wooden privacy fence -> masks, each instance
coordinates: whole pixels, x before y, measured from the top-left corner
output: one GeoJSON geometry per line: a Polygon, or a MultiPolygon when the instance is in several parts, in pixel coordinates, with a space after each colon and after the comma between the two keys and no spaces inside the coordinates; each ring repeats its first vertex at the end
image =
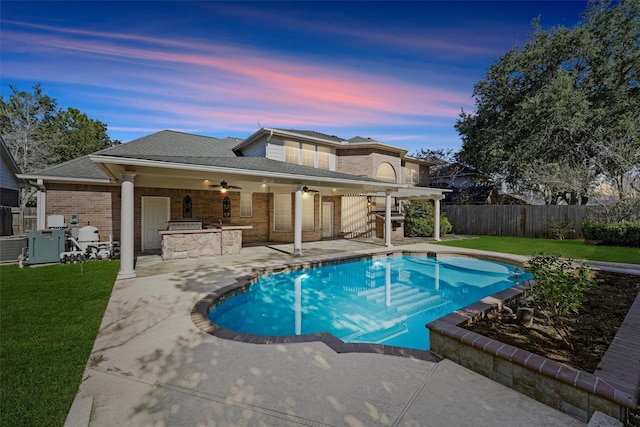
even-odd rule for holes
{"type": "Polygon", "coordinates": [[[27,234],[31,231],[36,230],[37,226],[37,207],[27,207],[23,209],[15,207],[11,208],[12,220],[12,227],[13,235],[27,234]]]}
{"type": "Polygon", "coordinates": [[[553,223],[561,225],[573,230],[573,233],[565,234],[565,238],[581,238],[580,223],[586,220],[588,211],[598,208],[588,206],[528,205],[524,206],[510,205],[448,205],[441,207],[453,227],[453,234],[467,234],[524,237],[556,237],[550,233],[550,224],[553,223]]]}

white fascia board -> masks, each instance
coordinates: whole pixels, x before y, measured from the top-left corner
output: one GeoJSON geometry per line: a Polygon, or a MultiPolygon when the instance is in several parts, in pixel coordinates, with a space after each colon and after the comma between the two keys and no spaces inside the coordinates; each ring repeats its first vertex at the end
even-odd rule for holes
{"type": "Polygon", "coordinates": [[[35,180],[40,179],[44,181],[48,181],[53,182],[53,181],[60,182],[81,183],[104,184],[109,184],[113,182],[108,179],[84,178],[67,177],[53,176],[40,175],[20,174],[21,175],[16,175],[18,178],[26,180],[35,180]]]}
{"type": "Polygon", "coordinates": [[[248,176],[286,179],[304,181],[313,180],[318,182],[329,183],[358,185],[391,188],[402,188],[406,186],[402,184],[395,184],[373,181],[365,181],[354,179],[345,179],[330,177],[299,175],[267,171],[258,171],[250,169],[243,169],[228,167],[198,165],[150,160],[94,155],[89,155],[90,159],[96,163],[104,163],[131,166],[139,166],[192,171],[212,172],[248,176]]]}
{"type": "Polygon", "coordinates": [[[418,158],[412,156],[408,156],[404,155],[403,160],[413,162],[427,166],[433,166],[437,164],[437,163],[418,158]]]}
{"type": "Polygon", "coordinates": [[[408,150],[398,147],[383,143],[379,142],[350,142],[339,146],[344,149],[353,148],[378,148],[382,147],[387,150],[402,153],[402,157],[404,157],[408,151],[408,150]]]}
{"type": "Polygon", "coordinates": [[[293,138],[303,139],[316,142],[320,142],[334,146],[343,146],[348,143],[342,139],[342,142],[338,142],[322,138],[305,135],[293,132],[289,132],[275,129],[267,128],[267,130],[275,135],[292,137],[293,138]]]}

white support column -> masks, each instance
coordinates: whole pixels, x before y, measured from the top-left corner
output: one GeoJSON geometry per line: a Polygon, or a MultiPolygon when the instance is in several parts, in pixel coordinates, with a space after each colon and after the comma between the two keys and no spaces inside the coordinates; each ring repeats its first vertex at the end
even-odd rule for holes
{"type": "Polygon", "coordinates": [[[441,241],[440,232],[440,199],[436,198],[435,200],[434,198],[434,233],[433,233],[435,242],[436,241],[441,241]]]}
{"type": "Polygon", "coordinates": [[[298,187],[295,192],[294,224],[294,257],[299,257],[303,256],[301,249],[302,241],[302,188],[298,187]]]}
{"type": "Polygon", "coordinates": [[[134,236],[134,181],[135,173],[131,172],[126,172],[122,175],[121,192],[121,210],[120,251],[120,259],[121,263],[117,278],[118,279],[136,278],[136,274],[134,268],[134,245],[135,241],[134,236]]]}
{"type": "Polygon", "coordinates": [[[391,238],[391,196],[388,192],[386,196],[385,213],[385,245],[388,247],[392,247],[391,238]]]}
{"type": "Polygon", "coordinates": [[[46,228],[46,191],[44,191],[44,185],[42,179],[38,179],[37,182],[38,188],[36,196],[37,196],[36,222],[36,230],[41,230],[46,228]]]}

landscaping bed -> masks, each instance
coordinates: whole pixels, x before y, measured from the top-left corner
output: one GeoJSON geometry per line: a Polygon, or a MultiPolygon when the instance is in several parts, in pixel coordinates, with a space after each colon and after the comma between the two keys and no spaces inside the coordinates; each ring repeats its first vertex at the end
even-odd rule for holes
{"type": "MultiPolygon", "coordinates": [[[[640,277],[607,272],[597,272],[597,286],[592,287],[587,296],[579,315],[564,319],[570,330],[570,339],[574,349],[569,344],[565,343],[539,307],[535,307],[534,321],[532,327],[525,327],[516,320],[516,316],[505,311],[487,316],[463,327],[476,333],[594,374],[599,362],[609,346],[640,290],[640,277]]],[[[637,409],[630,417],[630,426],[640,426],[640,413],[637,409]]],[[[516,307],[511,307],[515,313],[516,307]]]]}

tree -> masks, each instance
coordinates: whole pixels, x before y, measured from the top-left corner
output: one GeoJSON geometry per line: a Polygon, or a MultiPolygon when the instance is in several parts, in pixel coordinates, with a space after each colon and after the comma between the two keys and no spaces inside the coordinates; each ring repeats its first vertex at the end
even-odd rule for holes
{"type": "Polygon", "coordinates": [[[120,144],[120,141],[111,139],[107,134],[107,126],[103,123],[97,120],[91,119],[85,114],[74,108],[69,108],[65,111],[59,110],[55,117],[51,122],[51,128],[49,133],[51,138],[49,145],[51,151],[54,155],[54,162],[59,163],[83,156],[105,148],[120,144]]]}
{"type": "Polygon", "coordinates": [[[635,183],[629,176],[637,176],[640,151],[640,0],[623,0],[613,5],[609,2],[591,2],[580,24],[570,29],[559,27],[546,31],[534,19],[532,36],[523,48],[515,47],[492,64],[485,78],[475,85],[476,113],[472,114],[462,113],[455,126],[464,143],[457,159],[520,189],[544,194],[546,203],[557,203],[561,200],[573,204],[584,203],[599,177],[605,179],[615,187],[619,198],[629,197],[627,190],[635,188],[621,183],[635,183]],[[620,162],[624,158],[631,162],[620,162]]]}
{"type": "MultiPolygon", "coordinates": [[[[57,101],[43,93],[40,83],[33,86],[33,92],[19,91],[14,85],[9,85],[11,93],[7,99],[0,97],[0,131],[23,174],[52,165],[70,160],[121,143],[117,140],[111,140],[107,133],[107,126],[98,120],[91,119],[77,109],[57,110],[57,101]]],[[[22,189],[21,202],[24,207],[30,200],[35,191],[33,188],[22,189]]]]}
{"type": "Polygon", "coordinates": [[[48,147],[45,129],[45,124],[50,122],[56,110],[56,101],[43,93],[40,85],[36,84],[33,88],[33,93],[18,90],[15,86],[9,85],[11,93],[6,101],[4,97],[0,97],[0,131],[12,155],[23,173],[30,172],[49,164],[50,154],[48,147]]]}

